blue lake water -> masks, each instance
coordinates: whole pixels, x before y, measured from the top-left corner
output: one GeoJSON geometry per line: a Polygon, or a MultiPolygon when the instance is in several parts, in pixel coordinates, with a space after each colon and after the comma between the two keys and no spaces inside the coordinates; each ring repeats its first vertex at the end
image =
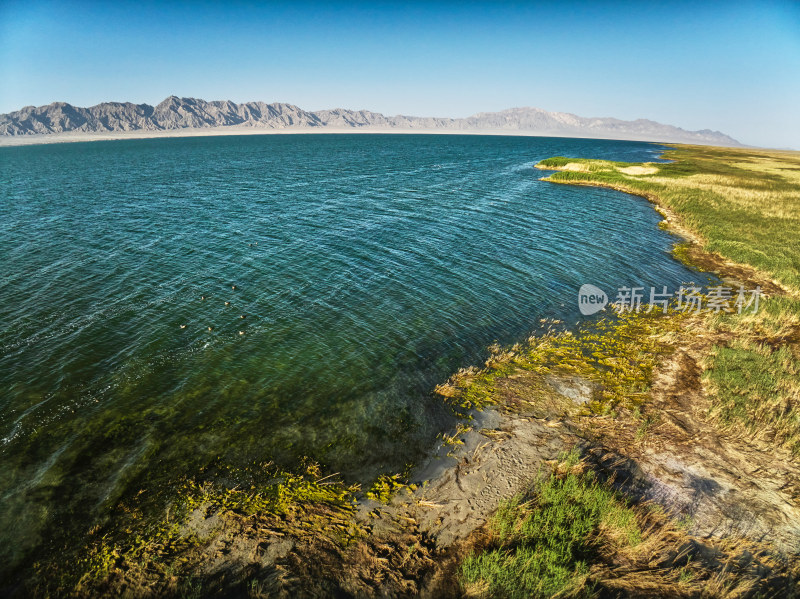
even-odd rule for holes
{"type": "Polygon", "coordinates": [[[532,166],[542,158],[559,155],[638,161],[657,159],[658,146],[634,142],[490,136],[376,135],[266,135],[78,143],[0,149],[0,557],[12,560],[58,536],[54,533],[96,518],[119,498],[144,485],[161,485],[220,460],[236,464],[272,460],[287,468],[306,455],[357,480],[400,469],[418,459],[453,422],[432,389],[460,367],[481,363],[490,342],[510,343],[527,336],[543,317],[577,321],[577,289],[584,283],[596,283],[610,292],[629,284],[676,286],[694,276],[668,255],[673,240],[656,226],[660,218],[645,200],[609,190],[548,184],[532,166]]]}

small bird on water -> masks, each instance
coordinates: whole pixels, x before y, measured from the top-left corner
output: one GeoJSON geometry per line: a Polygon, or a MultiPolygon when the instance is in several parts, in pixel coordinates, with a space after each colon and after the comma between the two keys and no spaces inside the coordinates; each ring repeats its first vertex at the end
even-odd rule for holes
{"type": "Polygon", "coordinates": [[[208,327],[208,331],[212,331],[213,329],[213,327],[209,326],[208,327]]]}
{"type": "Polygon", "coordinates": [[[232,289],[235,290],[237,289],[236,285],[232,285],[232,289]]]}
{"type": "Polygon", "coordinates": [[[242,319],[244,319],[247,317],[244,315],[240,315],[241,320],[242,319]]]}
{"type": "Polygon", "coordinates": [[[206,299],[205,296],[200,296],[202,297],[199,299],[204,300],[206,299]]]}
{"type": "Polygon", "coordinates": [[[180,327],[181,329],[185,329],[187,325],[185,324],[181,324],[180,327]]]}
{"type": "Polygon", "coordinates": [[[230,302],[229,301],[225,301],[224,304],[225,306],[229,306],[230,304],[230,302]]]}
{"type": "Polygon", "coordinates": [[[246,333],[243,331],[239,331],[239,335],[243,335],[246,333]]]}

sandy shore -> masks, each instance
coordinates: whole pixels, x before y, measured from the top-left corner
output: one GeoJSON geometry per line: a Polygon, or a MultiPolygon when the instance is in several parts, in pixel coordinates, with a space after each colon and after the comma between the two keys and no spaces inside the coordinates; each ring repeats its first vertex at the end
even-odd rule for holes
{"type": "MultiPolygon", "coordinates": [[[[309,134],[420,134],[546,137],[598,139],[609,139],[605,137],[596,137],[585,135],[569,135],[562,132],[507,130],[503,129],[466,129],[462,130],[444,129],[403,129],[387,127],[293,127],[280,129],[256,128],[245,126],[222,126],[217,127],[151,131],[138,130],[125,132],[92,133],[78,132],[18,136],[0,136],[0,147],[59,143],[139,139],[198,137],[215,136],[264,135],[309,134]]],[[[668,143],[650,139],[629,137],[622,140],[658,143],[668,143]]]]}

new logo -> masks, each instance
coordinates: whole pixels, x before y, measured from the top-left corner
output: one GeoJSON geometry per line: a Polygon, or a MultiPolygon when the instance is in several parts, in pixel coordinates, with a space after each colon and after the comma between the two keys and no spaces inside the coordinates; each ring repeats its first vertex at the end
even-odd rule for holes
{"type": "Polygon", "coordinates": [[[588,316],[596,313],[603,309],[608,303],[608,297],[604,291],[593,285],[589,284],[585,284],[580,287],[578,298],[579,307],[581,314],[588,316]]]}

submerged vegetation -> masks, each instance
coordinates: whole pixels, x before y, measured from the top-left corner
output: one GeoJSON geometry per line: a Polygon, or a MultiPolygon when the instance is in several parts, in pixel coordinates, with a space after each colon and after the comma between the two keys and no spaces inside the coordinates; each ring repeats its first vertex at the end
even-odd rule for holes
{"type": "Polygon", "coordinates": [[[585,399],[584,407],[589,413],[608,414],[618,407],[636,408],[646,396],[653,370],[660,356],[672,350],[669,341],[679,329],[687,314],[670,309],[666,316],[658,309],[648,313],[626,312],[585,324],[575,332],[551,330],[543,335],[532,336],[525,342],[504,350],[493,345],[491,355],[483,369],[470,368],[461,370],[446,383],[437,387],[437,392],[468,417],[468,410],[482,408],[488,405],[499,405],[517,410],[526,408],[520,405],[508,406],[503,397],[503,387],[496,384],[501,380],[506,381],[524,372],[538,376],[525,378],[531,400],[528,409],[541,404],[541,396],[553,392],[544,375],[562,377],[575,375],[589,383],[591,391],[585,399]]]}
{"type": "Polygon", "coordinates": [[[223,473],[231,480],[249,480],[250,485],[226,484],[218,472],[214,480],[187,479],[176,485],[171,503],[159,518],[148,515],[136,498],[120,504],[110,524],[93,528],[85,547],[77,559],[37,566],[35,585],[38,594],[46,596],[80,596],[119,595],[123,589],[140,587],[132,594],[169,593],[179,596],[189,594],[198,582],[192,574],[207,556],[204,552],[224,528],[246,525],[250,528],[260,526],[280,529],[282,534],[298,537],[325,533],[333,542],[346,546],[362,533],[352,519],[358,486],[345,486],[340,480],[322,476],[318,464],[307,463],[299,473],[284,472],[267,463],[223,473]]]}

